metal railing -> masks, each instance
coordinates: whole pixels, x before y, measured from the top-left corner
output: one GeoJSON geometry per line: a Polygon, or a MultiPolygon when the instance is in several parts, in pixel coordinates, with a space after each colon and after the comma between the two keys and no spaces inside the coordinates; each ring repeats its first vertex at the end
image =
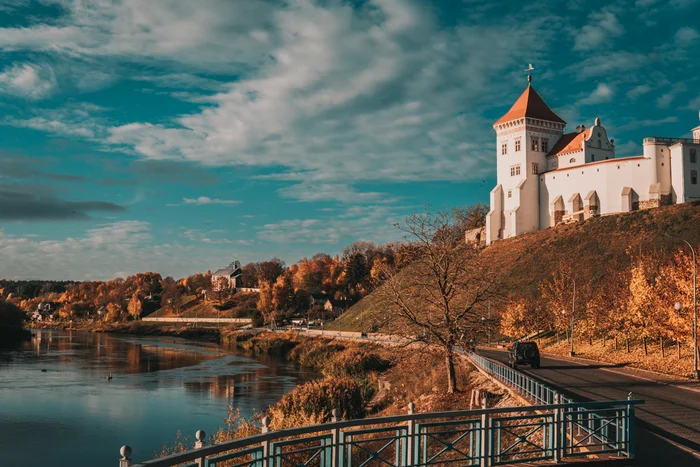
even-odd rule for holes
{"type": "MultiPolygon", "coordinates": [[[[565,456],[571,454],[575,448],[585,445],[590,446],[594,445],[609,453],[615,452],[613,446],[619,443],[623,433],[627,433],[627,450],[619,454],[630,458],[634,457],[634,408],[632,404],[628,418],[608,417],[607,410],[598,407],[594,410],[580,405],[574,410],[565,410],[562,414],[564,426],[563,435],[569,437],[570,443],[569,450],[564,452],[565,456]]],[[[563,404],[576,405],[576,401],[541,382],[501,363],[488,359],[473,352],[464,352],[475,365],[499,381],[512,388],[522,396],[535,404],[556,405],[563,404]]],[[[628,400],[632,400],[632,393],[629,393],[628,400]]],[[[643,403],[642,400],[635,403],[643,403]]]]}
{"type": "MultiPolygon", "coordinates": [[[[269,430],[269,419],[263,419],[262,434],[213,445],[205,446],[205,433],[197,431],[195,449],[142,463],[134,467],[169,467],[179,465],[206,467],[280,467],[294,466],[343,467],[359,466],[410,467],[434,465],[473,466],[486,467],[546,460],[559,461],[564,458],[579,458],[607,453],[628,457],[633,457],[634,407],[643,401],[628,400],[624,401],[573,403],[429,413],[414,413],[414,405],[410,403],[407,415],[344,421],[338,421],[335,410],[332,423],[274,431],[269,430]],[[577,437],[574,432],[583,425],[590,430],[587,436],[577,437]]],[[[131,448],[124,446],[121,451],[120,467],[131,467],[131,448]]]]}
{"type": "Polygon", "coordinates": [[[649,142],[674,143],[674,144],[679,142],[684,143],[696,144],[700,144],[700,139],[686,138],[662,137],[647,137],[642,141],[645,143],[649,142]]]}

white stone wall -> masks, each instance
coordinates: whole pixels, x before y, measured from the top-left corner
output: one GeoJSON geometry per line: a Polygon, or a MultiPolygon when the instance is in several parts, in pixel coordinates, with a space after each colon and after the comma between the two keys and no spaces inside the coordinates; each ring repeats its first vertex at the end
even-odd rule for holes
{"type": "Polygon", "coordinates": [[[597,119],[594,125],[590,130],[589,138],[584,143],[584,159],[586,163],[607,160],[615,158],[615,150],[613,143],[609,140],[606,129],[601,125],[599,119],[597,119]]]}
{"type": "Polygon", "coordinates": [[[693,170],[700,174],[700,144],[679,143],[670,147],[674,198],[674,202],[681,203],[700,200],[700,177],[696,177],[697,183],[693,184],[691,173],[693,170]],[[696,154],[695,163],[690,163],[690,152],[693,148],[696,154]]]}
{"type": "Polygon", "coordinates": [[[634,192],[634,201],[644,201],[649,200],[649,191],[651,184],[656,183],[655,176],[656,168],[652,159],[640,158],[619,158],[606,162],[587,164],[583,166],[549,172],[540,176],[539,218],[540,228],[548,228],[551,224],[551,218],[553,214],[550,210],[550,204],[560,195],[567,206],[567,214],[570,214],[568,203],[572,196],[578,192],[583,200],[591,190],[595,190],[599,201],[599,213],[603,215],[623,211],[622,200],[622,189],[629,186],[634,192]]]}
{"type": "Polygon", "coordinates": [[[693,132],[693,138],[696,140],[700,140],[700,125],[692,130],[693,132]]]}

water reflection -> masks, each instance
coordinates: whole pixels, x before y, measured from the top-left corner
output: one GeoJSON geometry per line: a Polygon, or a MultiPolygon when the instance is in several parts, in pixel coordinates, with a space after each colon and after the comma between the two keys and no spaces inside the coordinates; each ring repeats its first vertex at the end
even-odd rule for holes
{"type": "Polygon", "coordinates": [[[269,358],[258,360],[226,352],[213,344],[198,343],[170,337],[138,337],[42,330],[16,350],[0,351],[0,450],[3,454],[3,464],[30,466],[56,465],[89,466],[113,464],[119,445],[127,443],[133,447],[135,460],[144,460],[160,449],[163,442],[173,440],[177,431],[190,434],[199,429],[212,433],[225,416],[229,402],[246,416],[274,402],[300,381],[308,378],[286,362],[269,358]],[[112,380],[106,378],[111,372],[112,380]]]}

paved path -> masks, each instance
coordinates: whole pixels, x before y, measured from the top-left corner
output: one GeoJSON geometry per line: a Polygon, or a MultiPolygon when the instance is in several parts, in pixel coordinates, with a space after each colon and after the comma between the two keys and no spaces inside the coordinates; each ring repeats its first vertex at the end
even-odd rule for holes
{"type": "MultiPolygon", "coordinates": [[[[518,367],[522,371],[580,399],[599,400],[625,400],[629,392],[633,392],[633,398],[645,400],[645,404],[636,408],[637,418],[640,422],[637,434],[637,456],[641,466],[654,465],[700,467],[700,384],[670,379],[660,382],[648,379],[649,375],[607,364],[584,363],[568,359],[543,356],[540,369],[532,370],[528,367],[518,367]]],[[[507,352],[483,349],[478,351],[483,356],[507,363],[507,352]]]]}

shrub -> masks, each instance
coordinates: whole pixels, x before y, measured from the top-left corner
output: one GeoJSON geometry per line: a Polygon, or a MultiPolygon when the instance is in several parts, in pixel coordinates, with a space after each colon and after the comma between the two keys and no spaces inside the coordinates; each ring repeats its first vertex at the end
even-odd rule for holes
{"type": "Polygon", "coordinates": [[[391,362],[383,358],[379,355],[371,350],[359,347],[354,347],[345,350],[333,356],[322,368],[324,376],[329,377],[341,377],[345,376],[356,377],[364,376],[372,372],[383,372],[390,368],[391,362]]]}
{"type": "Polygon", "coordinates": [[[341,418],[346,419],[362,418],[365,416],[366,388],[355,380],[346,377],[337,379],[326,379],[309,382],[295,388],[269,409],[271,420],[271,427],[275,430],[292,426],[306,425],[312,423],[321,423],[330,421],[332,410],[337,409],[341,418]]]}
{"type": "Polygon", "coordinates": [[[0,327],[15,329],[22,328],[23,325],[27,315],[18,307],[13,303],[2,300],[0,300],[0,327]]]}

